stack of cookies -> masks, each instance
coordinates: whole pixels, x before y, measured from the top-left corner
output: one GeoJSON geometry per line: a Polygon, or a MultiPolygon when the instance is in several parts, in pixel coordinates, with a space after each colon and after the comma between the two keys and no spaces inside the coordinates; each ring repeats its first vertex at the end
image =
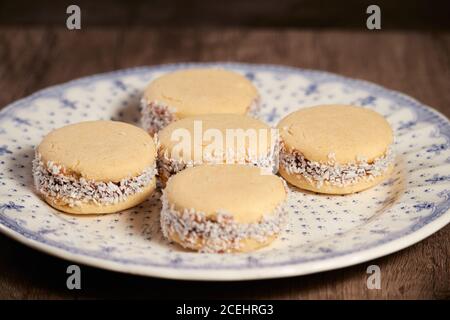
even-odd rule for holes
{"type": "Polygon", "coordinates": [[[145,90],[141,103],[142,129],[125,123],[110,121],[94,121],[75,124],[58,129],[48,134],[37,148],[32,168],[36,189],[51,206],[64,212],[75,214],[96,214],[117,212],[135,206],[149,197],[155,191],[157,179],[162,188],[161,228],[165,237],[185,248],[203,252],[248,252],[270,244],[281,233],[287,220],[286,202],[289,190],[285,181],[302,190],[328,194],[349,194],[369,188],[383,181],[391,172],[394,162],[392,129],[381,115],[361,107],[341,105],[328,105],[303,108],[288,115],[274,128],[250,116],[258,107],[260,98],[257,90],[249,80],[237,73],[221,69],[189,69],[166,74],[151,82],[145,90]]]}

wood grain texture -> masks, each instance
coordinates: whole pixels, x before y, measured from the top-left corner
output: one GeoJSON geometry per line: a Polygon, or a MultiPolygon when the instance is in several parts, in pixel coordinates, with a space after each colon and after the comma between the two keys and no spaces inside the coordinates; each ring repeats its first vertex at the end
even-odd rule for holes
{"type": "MultiPolygon", "coordinates": [[[[392,89],[406,93],[450,116],[450,33],[380,32],[316,30],[229,28],[169,28],[119,27],[109,28],[93,27],[74,32],[52,27],[30,28],[0,27],[0,107],[39,89],[83,76],[128,67],[185,61],[236,61],[258,63],[269,63],[324,70],[375,82],[392,89]]],[[[14,299],[19,298],[35,299],[50,298],[176,298],[323,299],[450,298],[450,225],[423,241],[400,252],[356,266],[312,275],[283,279],[229,283],[172,281],[125,275],[86,267],[82,268],[82,291],[70,291],[65,288],[67,262],[35,251],[0,235],[0,298],[14,299]],[[371,264],[378,264],[382,272],[382,290],[368,290],[366,286],[366,267],[371,264]]]]}

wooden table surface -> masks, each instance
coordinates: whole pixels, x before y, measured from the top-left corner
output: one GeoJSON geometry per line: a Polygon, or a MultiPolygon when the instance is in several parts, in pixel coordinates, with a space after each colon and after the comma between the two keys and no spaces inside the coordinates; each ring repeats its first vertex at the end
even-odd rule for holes
{"type": "MultiPolygon", "coordinates": [[[[157,28],[147,27],[111,28],[91,27],[76,31],[53,27],[30,27],[24,28],[1,26],[0,31],[0,107],[42,88],[82,76],[128,67],[186,61],[231,61],[278,64],[330,71],[346,76],[368,80],[408,94],[450,116],[450,32],[414,32],[313,30],[236,28],[157,28]]],[[[14,299],[91,298],[186,298],[321,299],[450,298],[450,225],[425,240],[402,251],[370,262],[338,270],[284,279],[228,283],[175,281],[126,275],[82,266],[82,290],[69,291],[65,286],[67,262],[30,249],[0,234],[0,298],[14,299]],[[381,290],[368,290],[366,286],[366,267],[375,263],[381,267],[381,290]]]]}

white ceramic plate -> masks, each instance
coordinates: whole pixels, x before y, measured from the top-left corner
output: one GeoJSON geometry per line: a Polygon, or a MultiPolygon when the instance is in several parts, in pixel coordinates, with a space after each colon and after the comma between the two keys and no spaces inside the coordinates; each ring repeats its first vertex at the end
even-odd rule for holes
{"type": "Polygon", "coordinates": [[[397,157],[395,172],[389,180],[373,189],[349,196],[328,196],[305,193],[294,188],[289,201],[290,211],[289,223],[280,239],[267,248],[249,254],[202,254],[184,251],[164,240],[160,232],[158,195],[139,206],[121,213],[103,216],[79,217],[63,214],[51,208],[34,193],[32,184],[31,165],[35,147],[47,132],[70,123],[98,119],[114,119],[138,124],[139,113],[138,104],[143,89],[149,81],[166,72],[199,64],[181,64],[138,68],[87,77],[40,91],[5,108],[0,114],[0,231],[27,245],[65,259],[101,268],[142,275],[181,279],[216,280],[235,280],[273,278],[305,274],[347,266],[377,258],[414,244],[446,225],[450,220],[450,123],[445,117],[409,97],[366,82],[350,79],[327,73],[275,66],[226,63],[212,64],[244,73],[260,90],[263,105],[259,113],[260,118],[274,125],[280,118],[298,108],[325,103],[341,103],[361,105],[385,115],[395,131],[397,157]]]}

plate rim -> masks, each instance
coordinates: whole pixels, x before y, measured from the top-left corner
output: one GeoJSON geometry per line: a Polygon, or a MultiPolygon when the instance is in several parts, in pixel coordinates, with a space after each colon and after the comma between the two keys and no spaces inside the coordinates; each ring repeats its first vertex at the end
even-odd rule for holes
{"type": "MultiPolygon", "coordinates": [[[[12,229],[0,221],[0,232],[30,247],[66,260],[72,261],[91,266],[120,272],[146,276],[185,280],[213,280],[217,281],[248,280],[289,277],[290,276],[302,275],[345,267],[372,260],[403,249],[416,243],[431,235],[448,224],[450,220],[450,211],[447,206],[441,214],[416,230],[372,247],[358,250],[322,260],[315,260],[307,262],[288,263],[284,265],[272,266],[258,266],[254,268],[240,269],[206,269],[161,267],[148,265],[128,264],[80,253],[75,253],[59,247],[30,238],[12,229]]],[[[367,87],[397,96],[417,106],[419,110],[433,113],[450,126],[450,122],[445,115],[436,110],[401,92],[389,89],[369,81],[352,78],[324,71],[277,65],[228,62],[196,63],[172,63],[123,69],[82,77],[63,83],[44,88],[28,96],[15,101],[4,107],[0,112],[0,118],[6,116],[16,107],[29,100],[35,99],[55,90],[61,90],[78,84],[134,74],[138,72],[144,72],[167,71],[182,68],[203,66],[216,66],[246,69],[255,69],[255,71],[271,71],[306,74],[327,78],[331,78],[340,82],[352,83],[358,86],[367,87]]]]}
{"type": "Polygon", "coordinates": [[[282,278],[305,275],[347,267],[366,262],[394,253],[413,245],[430,236],[444,227],[450,222],[450,216],[443,214],[432,222],[410,234],[371,248],[323,260],[272,267],[260,267],[251,269],[235,270],[219,269],[215,270],[195,269],[182,269],[141,265],[128,265],[105,259],[70,252],[23,236],[0,224],[0,232],[9,237],[29,247],[37,250],[68,261],[112,271],[136,275],[178,280],[201,281],[240,281],[270,279],[282,278]]]}

